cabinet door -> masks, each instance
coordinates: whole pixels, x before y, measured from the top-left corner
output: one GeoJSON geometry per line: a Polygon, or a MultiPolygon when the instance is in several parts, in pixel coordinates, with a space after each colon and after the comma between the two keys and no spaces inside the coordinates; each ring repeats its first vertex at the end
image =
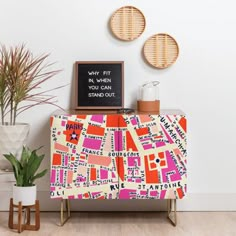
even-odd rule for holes
{"type": "Polygon", "coordinates": [[[179,199],[183,198],[186,192],[186,120],[184,116],[178,115],[164,115],[160,116],[156,115],[124,115],[119,119],[121,119],[120,123],[126,123],[126,126],[120,127],[121,142],[120,149],[121,153],[119,159],[119,179],[120,183],[119,198],[122,199],[179,199]]]}
{"type": "Polygon", "coordinates": [[[51,198],[78,199],[116,199],[118,195],[118,187],[117,166],[118,162],[115,154],[118,149],[117,143],[115,143],[114,136],[118,128],[118,116],[114,115],[71,115],[61,116],[51,116],[51,178],[50,182],[51,186],[51,198]]]}

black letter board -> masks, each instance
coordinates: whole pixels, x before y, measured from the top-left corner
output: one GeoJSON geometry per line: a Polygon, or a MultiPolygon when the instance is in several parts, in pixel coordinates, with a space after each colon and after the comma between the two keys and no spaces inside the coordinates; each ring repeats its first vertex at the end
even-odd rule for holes
{"type": "Polygon", "coordinates": [[[102,61],[94,62],[86,61],[88,62],[76,62],[76,109],[116,109],[123,108],[123,104],[124,72],[124,62],[120,61],[116,61],[106,62],[102,61]]]}

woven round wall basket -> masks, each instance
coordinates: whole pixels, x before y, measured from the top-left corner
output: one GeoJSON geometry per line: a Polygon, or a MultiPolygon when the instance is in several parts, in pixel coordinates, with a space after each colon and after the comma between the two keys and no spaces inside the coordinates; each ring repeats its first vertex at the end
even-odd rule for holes
{"type": "Polygon", "coordinates": [[[116,11],[112,16],[110,20],[110,26],[113,33],[118,39],[125,41],[131,41],[136,39],[137,38],[144,32],[146,23],[145,18],[142,12],[138,9],[132,6],[124,6],[116,11]]]}
{"type": "Polygon", "coordinates": [[[143,51],[144,52],[144,56],[148,63],[157,68],[161,69],[166,68],[172,65],[177,60],[179,53],[179,48],[177,43],[173,37],[167,34],[161,33],[154,35],[148,39],[145,43],[143,51]]]}

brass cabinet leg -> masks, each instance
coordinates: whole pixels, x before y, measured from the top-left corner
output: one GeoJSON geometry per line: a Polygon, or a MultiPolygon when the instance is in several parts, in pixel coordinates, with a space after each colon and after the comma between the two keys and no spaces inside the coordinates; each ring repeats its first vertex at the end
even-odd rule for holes
{"type": "Polygon", "coordinates": [[[62,226],[67,222],[70,217],[71,213],[70,215],[70,203],[68,199],[63,199],[61,200],[61,204],[60,219],[61,217],[60,222],[60,226],[62,226]],[[64,208],[64,202],[65,200],[66,210],[67,214],[65,218],[64,216],[64,211],[65,213],[64,208]]]}
{"type": "Polygon", "coordinates": [[[167,199],[167,216],[173,226],[176,226],[177,225],[177,221],[176,206],[176,199],[167,199]]]}

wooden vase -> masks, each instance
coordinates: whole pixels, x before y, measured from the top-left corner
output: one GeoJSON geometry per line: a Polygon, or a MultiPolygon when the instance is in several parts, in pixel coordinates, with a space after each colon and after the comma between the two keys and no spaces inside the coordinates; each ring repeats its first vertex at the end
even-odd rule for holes
{"type": "Polygon", "coordinates": [[[137,103],[137,107],[139,112],[160,114],[160,100],[150,101],[144,101],[138,100],[137,103]]]}

